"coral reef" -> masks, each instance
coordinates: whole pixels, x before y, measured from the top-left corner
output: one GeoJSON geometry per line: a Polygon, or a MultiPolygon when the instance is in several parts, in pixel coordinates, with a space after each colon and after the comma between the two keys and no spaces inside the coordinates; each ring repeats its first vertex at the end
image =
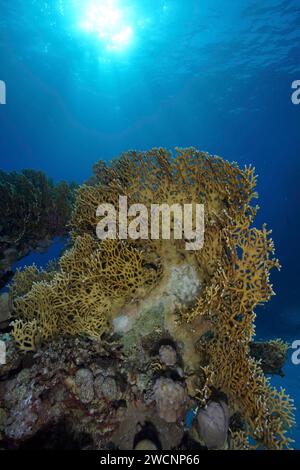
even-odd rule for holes
{"type": "MultiPolygon", "coordinates": [[[[283,391],[272,388],[252,348],[256,306],[268,301],[274,292],[269,280],[270,269],[279,267],[278,261],[273,257],[274,247],[268,229],[252,227],[258,207],[251,204],[255,196],[256,177],[252,166],[240,169],[238,165],[190,148],[177,150],[174,156],[164,149],[154,149],[148,152],[128,152],[109,167],[101,162],[95,166],[93,179],[79,189],[71,221],[73,246],[62,256],[58,269],[51,278],[32,283],[16,278],[12,288],[15,321],[13,334],[20,348],[27,351],[63,335],[81,335],[104,341],[105,335],[114,331],[119,334],[123,350],[128,384],[143,395],[134,398],[139,412],[130,405],[122,413],[123,427],[116,432],[114,441],[125,446],[124,426],[131,426],[137,414],[145,421],[155,413],[158,424],[175,422],[181,436],[183,415],[192,405],[200,407],[200,416],[207,415],[216,394],[221,392],[227,397],[230,416],[239,414],[244,427],[226,435],[227,413],[222,434],[216,425],[206,447],[226,447],[228,441],[232,448],[250,448],[249,438],[254,439],[258,448],[282,449],[290,446],[288,431],[294,423],[292,401],[283,391]],[[170,240],[98,240],[96,236],[97,207],[102,203],[118,204],[119,195],[127,196],[128,204],[143,203],[149,209],[152,203],[205,204],[205,239],[203,249],[193,252],[185,251],[185,239],[175,239],[173,226],[170,240]],[[175,362],[159,351],[167,344],[177,352],[175,362]]],[[[88,365],[85,361],[82,368],[88,376],[89,390],[82,390],[81,378],[68,383],[71,389],[78,387],[83,397],[91,399],[119,396],[118,388],[111,375],[99,374],[95,385],[95,371],[87,372],[88,365]],[[107,392],[99,394],[94,392],[105,385],[107,392]]],[[[133,447],[134,436],[130,436],[130,442],[133,447]]]]}
{"type": "Polygon", "coordinates": [[[23,270],[17,269],[14,278],[13,283],[9,287],[9,296],[11,300],[18,297],[21,297],[29,292],[33,286],[35,282],[51,281],[53,279],[54,273],[51,269],[40,269],[34,264],[30,266],[26,266],[23,270]]]}
{"type": "Polygon", "coordinates": [[[55,185],[44,173],[26,169],[19,173],[6,173],[0,170],[0,190],[1,212],[0,241],[0,280],[3,286],[9,279],[12,265],[18,260],[27,255],[31,250],[44,251],[48,248],[52,238],[56,236],[64,236],[67,232],[67,226],[74,202],[76,185],[63,182],[55,185]]]}

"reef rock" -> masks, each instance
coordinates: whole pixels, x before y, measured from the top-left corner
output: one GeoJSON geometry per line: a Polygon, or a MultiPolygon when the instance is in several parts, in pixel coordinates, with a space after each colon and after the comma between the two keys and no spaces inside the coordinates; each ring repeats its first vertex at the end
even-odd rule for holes
{"type": "Polygon", "coordinates": [[[164,364],[168,366],[173,366],[176,364],[177,358],[177,354],[173,347],[169,345],[164,345],[160,347],[159,353],[160,361],[164,364]]]}
{"type": "Polygon", "coordinates": [[[30,381],[28,369],[24,369],[17,377],[5,383],[3,394],[3,403],[10,408],[10,413],[6,415],[5,426],[5,433],[7,438],[15,440],[24,439],[30,436],[38,421],[38,416],[41,411],[41,402],[40,398],[36,396],[36,391],[30,381]]]}
{"type": "Polygon", "coordinates": [[[187,396],[186,391],[183,386],[179,383],[167,378],[162,377],[157,380],[154,386],[154,395],[156,403],[157,410],[160,417],[169,423],[175,423],[180,416],[184,408],[184,406],[187,400],[187,396]]]}
{"type": "Polygon", "coordinates": [[[228,407],[224,401],[217,402],[211,401],[207,406],[199,411],[197,419],[198,429],[200,435],[208,449],[223,449],[226,442],[229,424],[229,412],[228,407]]]}
{"type": "Polygon", "coordinates": [[[75,380],[78,391],[79,396],[82,403],[89,403],[93,400],[94,396],[94,385],[93,376],[92,372],[88,369],[79,369],[76,374],[76,378],[75,380]]]}
{"type": "Polygon", "coordinates": [[[103,397],[106,399],[113,401],[117,399],[118,397],[118,390],[116,380],[112,377],[106,377],[102,375],[99,375],[95,380],[94,384],[95,392],[98,398],[100,399],[103,397]]]}

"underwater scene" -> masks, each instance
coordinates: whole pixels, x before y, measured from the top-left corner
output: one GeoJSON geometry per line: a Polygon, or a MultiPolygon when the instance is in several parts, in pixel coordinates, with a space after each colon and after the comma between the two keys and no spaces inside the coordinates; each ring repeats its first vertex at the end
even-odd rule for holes
{"type": "Polygon", "coordinates": [[[33,0],[0,1],[0,450],[66,450],[199,452],[203,450],[300,450],[300,253],[300,4],[298,0],[33,0]]]}

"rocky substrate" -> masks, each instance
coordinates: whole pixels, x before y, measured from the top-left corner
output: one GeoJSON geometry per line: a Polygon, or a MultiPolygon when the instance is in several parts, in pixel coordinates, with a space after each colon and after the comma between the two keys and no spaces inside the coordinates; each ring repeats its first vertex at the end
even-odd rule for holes
{"type": "MultiPolygon", "coordinates": [[[[107,342],[101,343],[86,339],[62,338],[44,347],[30,357],[21,355],[17,352],[9,335],[1,335],[7,346],[7,364],[1,367],[0,386],[0,430],[3,448],[16,448],[29,444],[39,434],[44,437],[43,430],[67,428],[69,434],[74,436],[85,435],[90,437],[87,441],[92,448],[123,447],[132,446],[136,428],[146,419],[155,413],[155,402],[148,397],[150,384],[147,376],[138,376],[133,374],[123,355],[119,344],[114,337],[107,338],[107,342]],[[121,441],[124,436],[120,435],[120,423],[126,423],[126,439],[123,445],[121,441]],[[130,440],[128,429],[132,430],[132,435],[130,440]]],[[[170,402],[179,413],[173,419],[177,419],[181,411],[180,406],[186,397],[182,386],[182,393],[177,398],[176,391],[170,402]]],[[[174,433],[171,425],[169,429],[165,429],[171,440],[174,433]]],[[[180,430],[176,429],[176,443],[180,440],[180,430]]]]}
{"type": "Polygon", "coordinates": [[[0,366],[0,445],[2,449],[27,448],[131,449],[136,448],[159,449],[210,448],[227,449],[229,428],[240,429],[243,422],[230,412],[224,396],[214,397],[205,408],[198,411],[199,405],[190,395],[186,376],[180,365],[180,353],[169,338],[159,338],[156,345],[145,346],[143,367],[135,367],[130,356],[125,355],[117,334],[109,337],[102,342],[81,338],[61,338],[46,345],[34,354],[21,355],[17,350],[9,334],[5,332],[0,338],[6,345],[6,365],[0,366]],[[196,416],[188,424],[191,413],[196,416]]]}

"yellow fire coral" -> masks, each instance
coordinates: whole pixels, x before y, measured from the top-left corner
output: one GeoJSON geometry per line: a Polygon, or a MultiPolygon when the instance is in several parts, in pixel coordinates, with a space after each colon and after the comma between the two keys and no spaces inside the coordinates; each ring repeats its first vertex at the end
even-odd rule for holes
{"type": "Polygon", "coordinates": [[[46,281],[50,281],[53,277],[53,272],[40,269],[34,264],[27,267],[23,270],[17,269],[17,270],[14,276],[14,281],[9,288],[9,293],[11,298],[16,298],[24,295],[29,292],[35,282],[46,281]]]}
{"type": "Polygon", "coordinates": [[[38,327],[36,319],[29,321],[24,321],[19,319],[14,321],[14,325],[13,334],[15,341],[19,348],[24,352],[29,352],[35,350],[37,342],[38,332],[38,327]]]}
{"type": "MultiPolygon", "coordinates": [[[[18,344],[22,347],[22,327],[27,339],[28,333],[28,322],[36,321],[41,340],[48,340],[59,334],[68,334],[72,335],[85,334],[92,337],[100,338],[104,332],[108,330],[111,318],[111,312],[118,306],[131,299],[136,295],[142,295],[142,291],[153,283],[159,273],[147,266],[145,254],[131,246],[118,241],[108,240],[101,244],[87,234],[77,238],[73,247],[63,255],[60,261],[60,269],[50,282],[41,281],[34,283],[30,291],[24,295],[16,298],[14,304],[15,313],[24,322],[16,321],[13,333],[18,344]]],[[[20,291],[19,282],[21,277],[18,277],[12,291],[20,291]]],[[[28,275],[32,273],[27,271],[28,275]]]]}
{"type": "Polygon", "coordinates": [[[201,342],[208,362],[200,364],[206,375],[205,390],[199,391],[201,403],[208,399],[210,391],[217,389],[227,394],[231,409],[241,412],[246,424],[246,433],[237,433],[233,446],[247,448],[246,435],[254,439],[258,445],[271,449],[280,449],[290,446],[286,432],[293,424],[293,403],[284,392],[273,389],[256,361],[250,357],[249,346],[254,334],[255,306],[268,301],[273,292],[269,279],[269,271],[280,264],[273,257],[274,246],[265,225],[261,230],[251,227],[258,208],[250,204],[255,196],[256,177],[252,166],[241,169],[236,165],[191,148],[185,150],[177,149],[174,157],[165,149],[154,149],[148,152],[128,152],[108,168],[102,161],[94,167],[94,179],[79,189],[71,223],[74,246],[60,259],[60,269],[50,282],[35,282],[29,292],[15,298],[15,311],[23,323],[15,324],[15,337],[21,338],[21,326],[27,334],[28,322],[36,321],[42,339],[46,340],[58,334],[86,334],[97,338],[109,329],[115,313],[127,302],[141,299],[158,283],[169,260],[176,255],[196,264],[202,288],[194,308],[186,308],[181,313],[182,324],[190,323],[194,335],[202,318],[209,325],[210,339],[201,342]],[[152,203],[190,203],[205,204],[205,240],[203,249],[197,252],[187,252],[184,248],[184,240],[130,240],[124,241],[108,240],[101,242],[96,238],[97,208],[102,203],[118,204],[119,195],[127,196],[128,204],[143,203],[148,209],[152,203]]]}

